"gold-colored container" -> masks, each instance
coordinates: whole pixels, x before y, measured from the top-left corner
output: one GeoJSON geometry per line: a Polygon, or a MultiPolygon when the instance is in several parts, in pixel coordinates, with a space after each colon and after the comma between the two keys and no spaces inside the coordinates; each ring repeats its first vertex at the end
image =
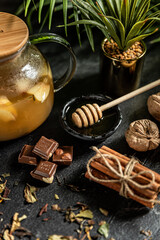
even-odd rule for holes
{"type": "Polygon", "coordinates": [[[109,40],[105,39],[104,39],[101,46],[102,47],[101,66],[101,78],[103,90],[105,92],[109,95],[118,97],[126,94],[138,88],[140,83],[142,68],[143,68],[144,58],[146,51],[146,46],[144,42],[143,41],[141,42],[143,47],[143,54],[139,57],[135,59],[129,60],[120,60],[110,57],[107,53],[104,46],[105,46],[105,42],[109,40]]]}

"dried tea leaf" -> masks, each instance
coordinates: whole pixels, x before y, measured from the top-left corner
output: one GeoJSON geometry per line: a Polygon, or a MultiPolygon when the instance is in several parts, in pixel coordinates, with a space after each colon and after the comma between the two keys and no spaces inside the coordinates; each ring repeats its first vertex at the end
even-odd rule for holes
{"type": "Polygon", "coordinates": [[[105,237],[106,238],[108,238],[109,232],[109,224],[104,221],[103,222],[102,221],[98,230],[98,234],[99,233],[105,237]]]}
{"type": "Polygon", "coordinates": [[[5,178],[10,176],[10,173],[4,173],[0,176],[3,176],[5,178]]]}
{"type": "Polygon", "coordinates": [[[7,187],[5,187],[3,194],[3,198],[7,199],[9,195],[11,190],[7,187]]]}
{"type": "Polygon", "coordinates": [[[47,222],[45,221],[51,220],[51,217],[46,218],[42,219],[42,221],[47,222]]]}
{"type": "Polygon", "coordinates": [[[83,211],[81,210],[76,216],[76,218],[83,218],[92,219],[93,218],[93,214],[91,210],[88,209],[83,211]]]}
{"type": "Polygon", "coordinates": [[[56,193],[54,196],[56,200],[59,200],[59,197],[56,193]]]}
{"type": "Polygon", "coordinates": [[[48,240],[78,240],[73,237],[74,236],[70,236],[56,235],[52,235],[50,236],[49,236],[48,240]]]}
{"type": "Polygon", "coordinates": [[[89,208],[86,204],[79,202],[77,202],[76,205],[80,206],[82,210],[83,211],[89,208]]]}
{"type": "Polygon", "coordinates": [[[106,209],[100,208],[99,207],[99,211],[105,216],[108,216],[108,211],[106,209]]]}
{"type": "Polygon", "coordinates": [[[74,212],[69,210],[70,211],[66,211],[66,221],[73,222],[75,221],[76,217],[75,213],[74,212]]]}
{"type": "Polygon", "coordinates": [[[24,190],[24,196],[25,198],[28,203],[33,203],[37,201],[38,200],[36,196],[36,194],[37,188],[33,186],[31,186],[28,184],[27,184],[24,190]]]}
{"type": "Polygon", "coordinates": [[[19,218],[19,222],[20,222],[27,218],[27,215],[21,215],[23,216],[19,218]]]}
{"type": "Polygon", "coordinates": [[[12,226],[11,224],[10,234],[11,234],[17,230],[18,229],[20,229],[18,228],[22,225],[21,224],[18,217],[19,213],[16,212],[13,217],[12,226]]]}
{"type": "Polygon", "coordinates": [[[31,233],[32,232],[27,229],[23,227],[19,227],[15,232],[14,235],[15,233],[15,237],[16,236],[22,239],[22,238],[26,236],[27,237],[35,236],[31,233]]]}
{"type": "Polygon", "coordinates": [[[88,225],[95,225],[95,221],[93,220],[88,220],[87,223],[88,221],[88,225]]]}
{"type": "Polygon", "coordinates": [[[48,203],[44,205],[41,209],[38,215],[40,216],[45,212],[47,212],[48,203]]]}
{"type": "Polygon", "coordinates": [[[93,226],[86,226],[85,229],[85,231],[87,235],[88,240],[92,240],[91,235],[90,237],[90,232],[93,228],[93,226]]]}
{"type": "Polygon", "coordinates": [[[146,230],[141,230],[140,233],[148,237],[150,237],[152,234],[151,230],[145,231],[146,230]]]}
{"type": "Polygon", "coordinates": [[[3,234],[3,239],[6,240],[14,240],[14,236],[10,234],[8,229],[6,229],[3,234]]]}
{"type": "Polygon", "coordinates": [[[3,192],[5,189],[7,181],[5,181],[5,182],[0,184],[0,194],[3,193],[3,192]]]}
{"type": "Polygon", "coordinates": [[[57,205],[59,204],[54,204],[51,206],[52,210],[57,211],[61,211],[61,208],[57,205]]]}
{"type": "Polygon", "coordinates": [[[82,189],[78,186],[77,186],[70,184],[65,184],[67,188],[68,187],[71,191],[76,192],[86,191],[86,189],[82,189]]]}

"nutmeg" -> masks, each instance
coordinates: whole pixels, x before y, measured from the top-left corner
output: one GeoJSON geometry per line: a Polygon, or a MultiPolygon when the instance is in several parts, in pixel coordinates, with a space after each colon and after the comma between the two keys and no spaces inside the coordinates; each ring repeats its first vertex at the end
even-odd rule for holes
{"type": "Polygon", "coordinates": [[[156,93],[158,94],[154,94],[149,97],[147,102],[148,108],[149,113],[157,120],[160,121],[160,92],[156,93]]]}
{"type": "Polygon", "coordinates": [[[160,141],[159,134],[159,130],[156,124],[153,122],[147,119],[141,119],[143,120],[138,120],[131,123],[128,129],[125,134],[126,140],[129,146],[135,150],[144,152],[150,150],[156,149],[159,145],[160,141]]]}

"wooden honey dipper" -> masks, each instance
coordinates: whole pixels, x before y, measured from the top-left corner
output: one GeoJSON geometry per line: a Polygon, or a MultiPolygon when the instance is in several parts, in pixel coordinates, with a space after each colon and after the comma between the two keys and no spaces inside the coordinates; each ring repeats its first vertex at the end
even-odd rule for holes
{"type": "Polygon", "coordinates": [[[100,107],[97,103],[91,104],[87,104],[80,107],[82,108],[77,108],[75,112],[72,115],[72,120],[75,125],[79,128],[91,126],[92,125],[99,121],[102,117],[103,116],[102,112],[115,106],[129,99],[138,95],[155,87],[159,85],[160,85],[160,79],[138,89],[123,96],[108,103],[101,106],[100,107]]]}

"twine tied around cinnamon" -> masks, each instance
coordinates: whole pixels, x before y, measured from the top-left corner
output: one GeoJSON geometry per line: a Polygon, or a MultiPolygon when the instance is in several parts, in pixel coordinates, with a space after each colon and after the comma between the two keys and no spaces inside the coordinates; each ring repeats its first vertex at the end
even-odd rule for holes
{"type": "Polygon", "coordinates": [[[95,180],[98,183],[120,183],[120,189],[119,193],[120,195],[126,197],[124,198],[128,198],[128,193],[133,196],[135,196],[138,198],[143,201],[156,203],[160,204],[160,200],[152,199],[145,198],[138,195],[133,192],[129,185],[129,183],[133,183],[131,184],[141,189],[146,189],[152,186],[153,183],[155,183],[155,175],[150,171],[144,170],[146,171],[141,171],[135,175],[131,175],[135,165],[139,161],[132,157],[126,166],[124,172],[123,172],[121,164],[119,160],[116,156],[109,154],[102,154],[97,147],[93,146],[92,148],[97,154],[94,156],[88,161],[87,168],[88,173],[91,179],[95,180]],[[113,173],[117,176],[117,179],[100,179],[94,176],[93,175],[90,168],[90,165],[93,160],[98,158],[98,156],[102,158],[104,161],[105,166],[113,173]],[[137,176],[142,175],[145,173],[149,173],[151,175],[151,179],[149,183],[144,185],[138,183],[134,180],[137,176]],[[112,159],[113,160],[117,163],[118,169],[113,168],[107,160],[106,158],[112,159]]]}

